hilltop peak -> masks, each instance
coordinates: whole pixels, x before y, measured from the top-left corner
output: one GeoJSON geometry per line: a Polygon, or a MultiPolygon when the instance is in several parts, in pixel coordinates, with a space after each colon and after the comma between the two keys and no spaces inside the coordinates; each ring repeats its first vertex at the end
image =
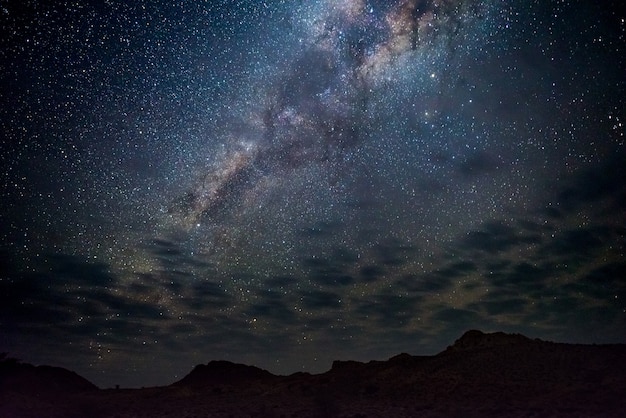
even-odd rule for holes
{"type": "Polygon", "coordinates": [[[531,342],[532,340],[520,334],[508,334],[503,332],[485,333],[479,330],[470,330],[466,332],[449,347],[446,351],[455,351],[479,348],[525,343],[531,342]]]}
{"type": "Polygon", "coordinates": [[[97,386],[72,371],[59,367],[54,367],[45,365],[35,366],[31,364],[14,361],[8,361],[0,362],[0,394],[4,391],[27,394],[47,394],[59,392],[62,393],[71,393],[98,390],[97,386]]]}
{"type": "Polygon", "coordinates": [[[186,376],[181,380],[173,384],[176,385],[193,385],[193,386],[210,384],[218,382],[225,383],[234,383],[244,381],[265,379],[275,377],[273,374],[265,370],[252,366],[220,360],[218,361],[211,361],[207,364],[199,364],[186,376]]]}

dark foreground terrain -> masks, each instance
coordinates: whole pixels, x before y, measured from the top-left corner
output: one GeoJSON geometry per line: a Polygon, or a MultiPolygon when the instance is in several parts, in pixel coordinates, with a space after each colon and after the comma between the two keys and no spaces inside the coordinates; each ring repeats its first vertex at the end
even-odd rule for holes
{"type": "Polygon", "coordinates": [[[414,417],[487,416],[532,417],[564,416],[571,417],[626,417],[626,345],[605,345],[597,346],[560,344],[529,339],[523,336],[500,333],[487,334],[470,330],[446,350],[435,356],[413,356],[401,354],[386,361],[356,362],[335,362],[331,370],[320,375],[296,374],[289,376],[276,376],[258,368],[219,361],[197,366],[183,379],[169,386],[143,389],[101,390],[74,373],[63,369],[44,366],[39,367],[8,361],[0,363],[0,417],[7,417],[270,417],[414,417]]]}

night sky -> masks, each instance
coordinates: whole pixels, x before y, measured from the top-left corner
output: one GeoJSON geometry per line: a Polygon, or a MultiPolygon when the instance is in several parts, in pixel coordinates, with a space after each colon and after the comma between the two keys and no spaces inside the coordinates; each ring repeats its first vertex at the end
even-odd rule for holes
{"type": "Polygon", "coordinates": [[[436,354],[469,329],[512,332],[554,341],[584,343],[626,343],[626,105],[626,22],[621,1],[563,0],[403,0],[25,1],[1,0],[0,5],[0,351],[28,362],[68,367],[102,387],[162,385],[180,379],[197,364],[219,359],[255,365],[278,374],[327,371],[334,359],[383,360],[399,353],[436,354]]]}

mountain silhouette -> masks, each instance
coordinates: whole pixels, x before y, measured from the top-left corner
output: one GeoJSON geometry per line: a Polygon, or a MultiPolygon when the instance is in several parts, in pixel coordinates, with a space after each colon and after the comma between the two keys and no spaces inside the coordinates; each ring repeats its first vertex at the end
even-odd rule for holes
{"type": "Polygon", "coordinates": [[[384,361],[335,361],[327,372],[320,374],[296,373],[289,376],[278,376],[257,367],[222,361],[214,361],[197,366],[184,378],[166,387],[126,390],[95,390],[90,384],[71,372],[56,370],[51,383],[47,368],[24,367],[32,374],[23,374],[40,386],[47,381],[54,390],[54,403],[40,393],[24,390],[15,393],[4,376],[0,388],[0,416],[23,417],[89,416],[93,418],[122,416],[151,417],[207,416],[218,417],[380,417],[440,417],[455,416],[474,417],[497,416],[521,417],[586,416],[620,417],[626,414],[626,345],[581,345],[556,343],[527,338],[521,334],[489,333],[473,330],[467,332],[441,353],[431,356],[415,356],[403,353],[384,361]]]}
{"type": "Polygon", "coordinates": [[[20,362],[14,359],[7,359],[3,354],[0,358],[0,417],[12,418],[31,417],[58,417],[77,418],[92,408],[89,404],[87,410],[83,408],[85,395],[99,393],[99,389],[86,379],[71,371],[63,368],[43,365],[37,366],[20,362]]]}
{"type": "Polygon", "coordinates": [[[172,386],[188,386],[199,387],[217,384],[237,384],[258,380],[270,379],[278,377],[265,370],[252,366],[234,363],[227,361],[212,361],[205,365],[198,365],[187,375],[179,381],[174,383],[172,386]]]}
{"type": "Polygon", "coordinates": [[[470,330],[465,333],[458,339],[455,342],[448,350],[453,351],[477,349],[485,347],[491,347],[507,345],[526,345],[532,343],[533,340],[520,334],[507,334],[502,332],[484,333],[478,330],[470,330]]]}
{"type": "Polygon", "coordinates": [[[39,366],[19,362],[12,359],[0,361],[0,393],[4,393],[8,391],[25,394],[38,395],[43,395],[53,393],[69,393],[98,390],[97,386],[75,373],[63,368],[43,365],[39,366]]]}

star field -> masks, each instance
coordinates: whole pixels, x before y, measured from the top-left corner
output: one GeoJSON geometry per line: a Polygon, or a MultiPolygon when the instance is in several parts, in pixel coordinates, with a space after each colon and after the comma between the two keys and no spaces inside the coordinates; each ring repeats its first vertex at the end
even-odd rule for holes
{"type": "Polygon", "coordinates": [[[384,359],[401,352],[431,355],[469,328],[515,332],[551,340],[587,343],[625,342],[626,308],[624,103],[626,17],[617,2],[566,1],[374,0],[154,2],[0,2],[0,121],[2,137],[0,152],[0,350],[28,361],[69,367],[102,387],[170,384],[197,364],[218,358],[256,365],[276,373],[322,372],[336,359],[384,359]]]}

